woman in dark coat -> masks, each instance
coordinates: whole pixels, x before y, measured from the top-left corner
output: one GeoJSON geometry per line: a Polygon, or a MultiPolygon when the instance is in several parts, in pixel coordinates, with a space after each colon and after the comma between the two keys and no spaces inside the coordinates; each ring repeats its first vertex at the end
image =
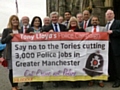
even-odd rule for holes
{"type": "MultiPolygon", "coordinates": [[[[41,31],[42,25],[42,21],[40,17],[39,16],[35,16],[32,20],[31,24],[31,28],[30,28],[25,32],[28,33],[35,34],[36,33],[40,33],[41,31]]],[[[43,82],[33,82],[31,83],[34,87],[35,85],[35,90],[39,90],[43,88],[43,82]]]]}
{"type": "Polygon", "coordinates": [[[11,52],[12,54],[11,47],[11,41],[14,35],[15,34],[16,34],[20,33],[19,24],[19,19],[16,15],[12,15],[9,20],[7,28],[4,29],[2,35],[1,43],[4,44],[6,44],[6,47],[4,52],[5,52],[4,58],[7,60],[9,72],[9,79],[12,86],[12,90],[21,90],[23,89],[18,89],[18,83],[14,83],[13,80],[13,76],[12,63],[12,59],[11,55],[12,57],[11,52]]]}

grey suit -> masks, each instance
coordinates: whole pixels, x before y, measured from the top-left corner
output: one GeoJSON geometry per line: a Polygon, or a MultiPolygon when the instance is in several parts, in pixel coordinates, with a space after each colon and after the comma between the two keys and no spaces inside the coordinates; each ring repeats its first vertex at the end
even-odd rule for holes
{"type": "MultiPolygon", "coordinates": [[[[106,28],[102,26],[98,26],[99,28],[99,32],[106,32],[108,30],[106,28]]],[[[87,27],[85,31],[88,32],[92,32],[92,26],[88,27],[87,27]]]]}

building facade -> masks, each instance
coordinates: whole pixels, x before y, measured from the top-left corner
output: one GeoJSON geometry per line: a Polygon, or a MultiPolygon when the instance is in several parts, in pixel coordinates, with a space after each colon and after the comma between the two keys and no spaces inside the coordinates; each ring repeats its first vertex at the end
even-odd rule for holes
{"type": "Polygon", "coordinates": [[[64,16],[63,15],[66,10],[73,12],[72,13],[72,15],[76,15],[77,13],[82,12],[85,8],[89,7],[92,8],[92,13],[93,15],[97,15],[100,19],[100,21],[101,25],[105,25],[106,21],[105,23],[105,13],[107,9],[113,9],[115,13],[115,17],[116,19],[120,19],[120,7],[119,3],[120,5],[120,0],[46,0],[47,4],[46,2],[47,9],[47,13],[49,16],[50,12],[54,11],[58,11],[60,15],[64,16]]]}

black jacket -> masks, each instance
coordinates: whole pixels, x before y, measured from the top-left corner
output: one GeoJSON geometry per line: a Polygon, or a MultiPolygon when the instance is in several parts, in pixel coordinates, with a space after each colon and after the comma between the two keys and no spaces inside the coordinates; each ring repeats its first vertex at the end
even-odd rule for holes
{"type": "MultiPolygon", "coordinates": [[[[83,20],[80,24],[80,27],[84,28],[84,22],[83,20]]],[[[91,18],[88,23],[87,27],[92,26],[91,22],[91,18]]]]}
{"type": "MultiPolygon", "coordinates": [[[[6,28],[3,30],[1,42],[2,44],[6,44],[5,53],[4,58],[7,60],[12,60],[12,58],[11,55],[12,57],[11,52],[11,41],[13,37],[9,34],[13,32],[12,29],[8,28],[6,28]]],[[[17,31],[20,33],[20,30],[17,31]]]]}
{"type": "Polygon", "coordinates": [[[120,56],[120,20],[114,20],[110,28],[110,30],[114,31],[112,32],[114,33],[110,34],[110,41],[112,46],[113,52],[115,56],[120,56]]]}
{"type": "MultiPolygon", "coordinates": [[[[51,24],[47,26],[46,26],[43,31],[44,32],[49,32],[51,29],[55,31],[53,25],[51,24]]],[[[59,24],[60,30],[60,32],[66,31],[66,26],[62,24],[59,24]]]]}

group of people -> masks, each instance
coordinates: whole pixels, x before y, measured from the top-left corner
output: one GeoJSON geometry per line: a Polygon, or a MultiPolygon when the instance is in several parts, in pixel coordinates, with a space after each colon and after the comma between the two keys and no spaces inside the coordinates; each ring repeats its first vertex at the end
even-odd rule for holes
{"type": "MultiPolygon", "coordinates": [[[[4,51],[4,57],[7,61],[8,63],[9,75],[9,79],[12,86],[12,90],[23,90],[18,88],[18,83],[14,83],[13,80],[12,60],[11,49],[11,41],[14,36],[14,34],[23,33],[30,33],[34,34],[34,33],[53,32],[107,32],[109,35],[109,71],[108,69],[109,76],[109,81],[114,81],[114,83],[112,87],[115,88],[120,86],[120,71],[119,67],[120,63],[120,46],[119,48],[120,42],[120,22],[119,20],[115,20],[115,16],[114,11],[109,9],[110,10],[107,10],[105,14],[106,18],[106,25],[104,26],[100,26],[99,18],[96,16],[90,14],[92,13],[88,10],[84,10],[82,13],[78,13],[75,18],[75,16],[72,16],[70,11],[66,11],[64,14],[64,19],[61,15],[60,17],[58,12],[51,12],[49,18],[48,16],[43,19],[44,25],[42,25],[42,21],[40,17],[38,16],[33,17],[33,18],[30,25],[29,22],[29,17],[25,16],[22,17],[21,21],[22,23],[20,27],[20,24],[18,16],[14,15],[13,15],[9,18],[8,27],[3,30],[1,42],[4,44],[6,44],[6,47],[4,51]]],[[[43,89],[43,82],[31,82],[31,86],[32,84],[35,88],[35,90],[38,90],[43,89]]],[[[74,81],[76,82],[70,82],[72,83],[71,86],[74,87],[80,87],[80,82],[78,81],[74,81]]],[[[58,87],[60,83],[64,82],[62,81],[53,81],[53,85],[54,87],[58,87]]],[[[100,87],[104,87],[104,85],[103,81],[98,81],[100,87]]],[[[94,83],[94,81],[90,81],[87,85],[92,86],[94,83]]],[[[28,82],[23,85],[25,86],[29,85],[29,82],[28,82]]]]}

